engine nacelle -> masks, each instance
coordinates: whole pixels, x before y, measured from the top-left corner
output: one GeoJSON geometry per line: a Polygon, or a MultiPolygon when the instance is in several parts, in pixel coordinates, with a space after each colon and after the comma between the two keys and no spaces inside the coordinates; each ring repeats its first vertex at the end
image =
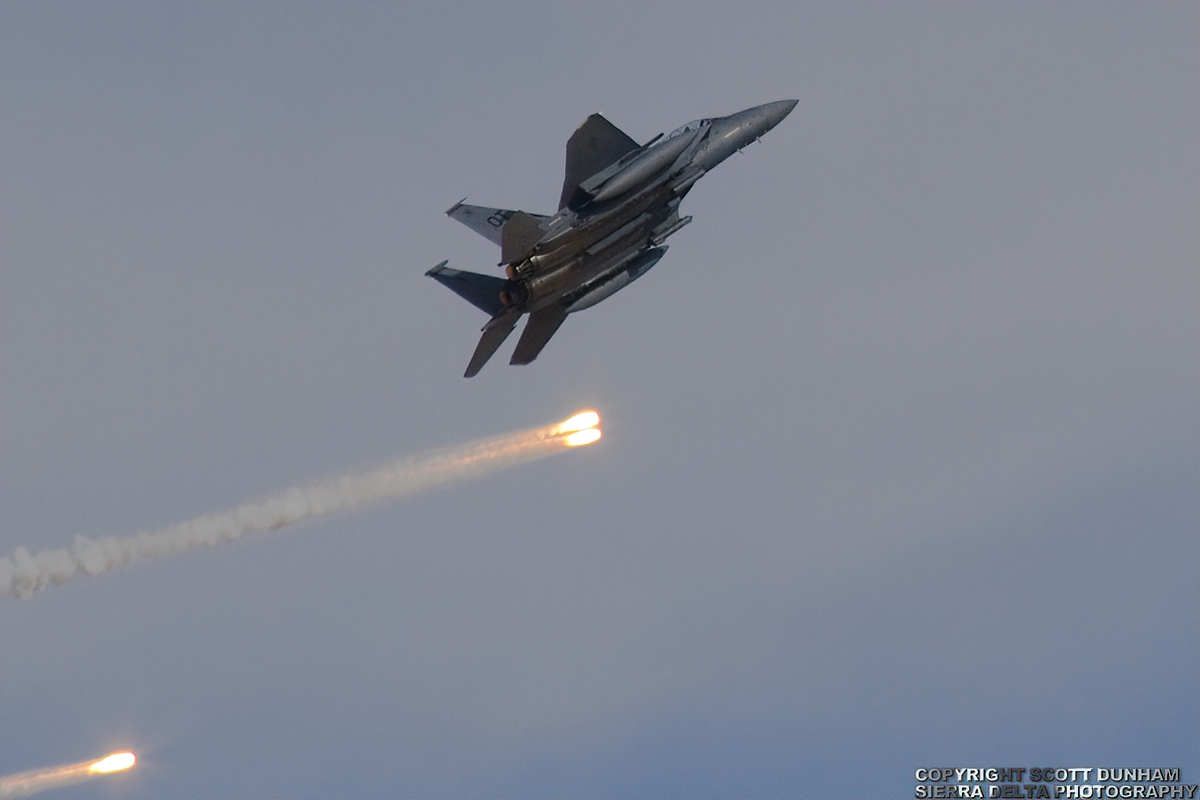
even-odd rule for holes
{"type": "Polygon", "coordinates": [[[642,251],[616,269],[592,281],[573,293],[567,306],[567,312],[571,313],[591,307],[610,296],[631,283],[646,272],[660,260],[667,250],[667,245],[642,251]]]}

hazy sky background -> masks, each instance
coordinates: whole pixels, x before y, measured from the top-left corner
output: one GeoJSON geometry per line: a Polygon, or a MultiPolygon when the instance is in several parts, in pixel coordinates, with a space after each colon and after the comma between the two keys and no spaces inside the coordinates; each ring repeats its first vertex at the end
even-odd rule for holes
{"type": "Polygon", "coordinates": [[[1200,733],[1198,257],[1200,253],[1200,6],[1195,3],[291,4],[2,3],[0,25],[0,555],[153,528],[413,451],[549,422],[591,405],[606,417],[601,445],[398,503],[76,581],[24,601],[0,599],[0,775],[130,748],[142,757],[135,771],[48,797],[706,797],[911,796],[917,766],[1172,766],[1196,783],[1200,733]],[[435,263],[488,272],[498,259],[495,246],[442,215],[456,200],[552,213],[570,132],[596,110],[641,142],[690,120],[789,97],[800,104],[774,132],[700,181],[682,208],[696,219],[636,287],[570,319],[533,366],[507,367],[512,342],[472,381],[461,378],[484,318],[422,273],[435,263]]]}

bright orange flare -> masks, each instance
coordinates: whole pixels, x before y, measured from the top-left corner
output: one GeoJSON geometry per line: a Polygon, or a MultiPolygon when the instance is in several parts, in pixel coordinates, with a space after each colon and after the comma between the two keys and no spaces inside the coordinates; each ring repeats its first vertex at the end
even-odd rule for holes
{"type": "Polygon", "coordinates": [[[571,433],[594,427],[598,425],[600,421],[600,417],[598,413],[592,410],[586,410],[576,414],[559,424],[558,431],[560,434],[571,433]]]}
{"type": "Polygon", "coordinates": [[[592,427],[577,431],[566,436],[564,440],[567,445],[571,447],[577,447],[590,444],[598,440],[602,437],[602,433],[600,429],[592,427]]]}
{"type": "Polygon", "coordinates": [[[88,769],[89,773],[108,773],[120,771],[131,768],[136,763],[136,756],[131,752],[118,752],[110,755],[90,765],[88,769]]]}

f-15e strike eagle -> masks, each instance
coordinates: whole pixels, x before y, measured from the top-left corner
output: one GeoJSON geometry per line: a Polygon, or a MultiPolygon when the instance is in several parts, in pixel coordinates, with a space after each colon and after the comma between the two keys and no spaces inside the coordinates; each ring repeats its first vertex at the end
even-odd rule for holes
{"type": "Polygon", "coordinates": [[[665,240],[693,219],[678,214],[679,204],[698,179],[735,152],[757,140],[787,116],[799,101],[785,100],[760,105],[728,116],[691,121],[664,138],[662,133],[641,146],[598,113],[590,116],[567,141],[565,177],[557,214],[549,216],[458,203],[446,213],[500,246],[506,279],[448,268],[445,260],[426,273],[490,316],[464,376],[475,376],[527,312],[530,316],[509,363],[526,365],[534,360],[570,313],[593,306],[643,275],[666,253],[665,240]]]}

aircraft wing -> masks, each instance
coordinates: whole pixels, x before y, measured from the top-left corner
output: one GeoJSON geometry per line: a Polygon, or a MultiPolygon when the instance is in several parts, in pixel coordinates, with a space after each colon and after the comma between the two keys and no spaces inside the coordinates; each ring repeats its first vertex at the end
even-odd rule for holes
{"type": "MultiPolygon", "coordinates": [[[[517,212],[513,210],[493,208],[471,205],[461,201],[445,213],[499,246],[501,242],[501,232],[505,225],[517,212]]],[[[528,214],[540,223],[549,220],[547,216],[538,214],[528,214]]]]}
{"type": "Polygon", "coordinates": [[[599,114],[592,114],[572,135],[568,141],[566,151],[565,177],[559,205],[560,209],[566,207],[579,184],[640,146],[633,139],[599,114]]]}
{"type": "Polygon", "coordinates": [[[566,308],[558,303],[532,313],[524,329],[509,364],[520,365],[531,363],[535,359],[564,321],[567,315],[566,308]]]}

